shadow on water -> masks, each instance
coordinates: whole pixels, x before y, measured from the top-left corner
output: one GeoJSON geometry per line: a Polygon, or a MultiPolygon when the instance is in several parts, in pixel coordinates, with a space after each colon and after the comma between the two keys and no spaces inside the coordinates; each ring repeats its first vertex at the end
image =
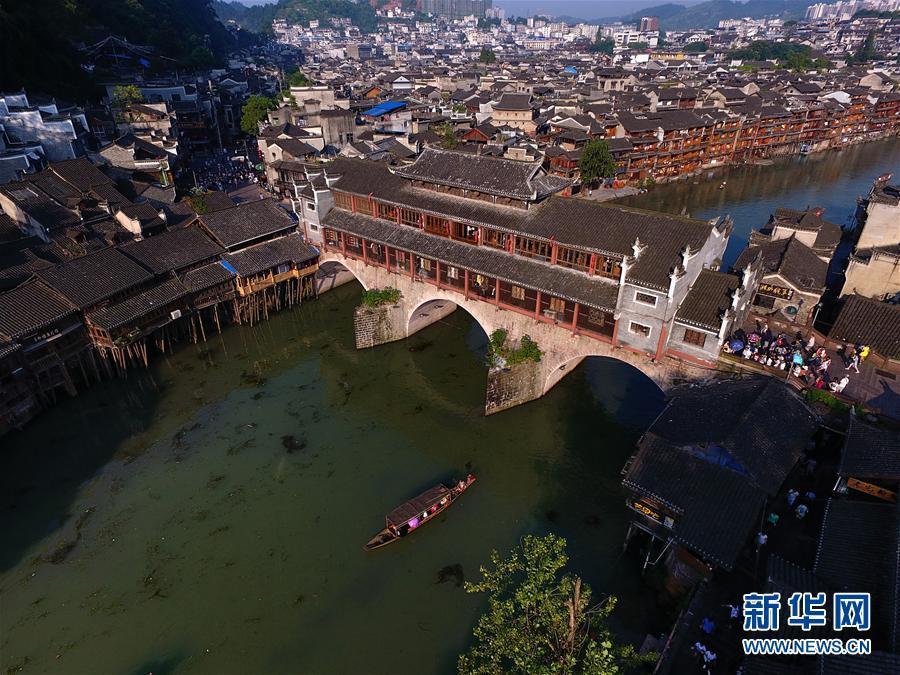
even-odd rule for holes
{"type": "Polygon", "coordinates": [[[656,384],[633,366],[609,358],[589,357],[548,395],[548,404],[562,413],[557,423],[564,461],[551,466],[541,466],[538,470],[547,477],[550,487],[536,515],[542,519],[547,531],[553,531],[569,540],[570,572],[581,574],[592,587],[596,601],[613,594],[621,600],[610,619],[611,628],[622,638],[639,644],[646,634],[664,630],[655,594],[642,582],[639,564],[621,552],[629,516],[624,504],[625,494],[621,487],[621,469],[634,450],[636,441],[662,410],[665,396],[656,384]]]}
{"type": "MultiPolygon", "coordinates": [[[[0,528],[4,533],[4,545],[0,551],[0,572],[15,566],[36,542],[66,527],[74,515],[70,510],[81,486],[111,460],[126,441],[138,435],[149,426],[162,393],[158,384],[150,373],[138,372],[123,380],[108,381],[95,386],[41,414],[22,431],[10,433],[2,439],[3,450],[0,454],[0,528]]],[[[50,551],[43,551],[41,557],[54,556],[50,551]]],[[[63,562],[57,554],[55,562],[63,562]]],[[[132,451],[139,452],[137,444],[132,451]]]]}
{"type": "Polygon", "coordinates": [[[0,556],[0,573],[14,567],[38,541],[63,532],[59,546],[53,536],[48,541],[49,550],[37,552],[41,559],[60,556],[72,543],[72,507],[83,484],[95,476],[114,458],[129,463],[166,433],[173,433],[173,448],[180,444],[178,427],[205,404],[220,400],[236,389],[258,388],[260,398],[267,380],[294,366],[301,355],[310,355],[312,344],[323,344],[323,353],[346,348],[351,339],[352,317],[347,303],[359,293],[359,284],[347,284],[306,307],[280,313],[267,322],[254,327],[230,326],[206,343],[178,346],[174,355],[158,355],[149,371],[132,370],[126,379],[111,379],[82,390],[75,398],[67,398],[37,416],[23,429],[0,438],[0,528],[5,536],[0,556]],[[179,400],[167,410],[159,410],[162,400],[179,400]],[[330,312],[335,309],[348,313],[336,319],[330,312]]]}

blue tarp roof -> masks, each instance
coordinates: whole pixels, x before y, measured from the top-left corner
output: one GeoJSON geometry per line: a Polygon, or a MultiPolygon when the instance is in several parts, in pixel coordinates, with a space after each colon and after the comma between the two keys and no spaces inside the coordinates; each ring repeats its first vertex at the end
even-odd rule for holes
{"type": "Polygon", "coordinates": [[[380,104],[364,112],[363,115],[367,116],[376,117],[395,111],[406,106],[406,103],[401,101],[389,101],[380,104]]]}
{"type": "Polygon", "coordinates": [[[565,73],[576,74],[578,72],[576,68],[572,66],[567,66],[563,69],[565,73]]]}

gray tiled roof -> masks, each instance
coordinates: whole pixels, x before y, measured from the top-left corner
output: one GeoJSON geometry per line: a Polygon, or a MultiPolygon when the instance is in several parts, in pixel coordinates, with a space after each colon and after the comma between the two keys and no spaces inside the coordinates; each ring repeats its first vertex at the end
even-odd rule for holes
{"type": "Polygon", "coordinates": [[[715,226],[705,221],[617,206],[588,200],[553,196],[526,209],[497,205],[474,199],[466,199],[416,187],[378,163],[345,159],[333,162],[332,172],[342,175],[335,188],[366,198],[372,195],[385,202],[440,215],[475,225],[483,225],[545,241],[554,239],[561,245],[620,257],[633,255],[632,247],[637,238],[646,248],[629,273],[629,280],[663,290],[669,289],[669,273],[681,262],[681,252],[688,244],[696,253],[710,236],[715,226]]]}
{"type": "Polygon", "coordinates": [[[150,313],[183,297],[188,291],[178,279],[169,279],[127,299],[114,303],[93,312],[86,314],[86,318],[92,323],[108,331],[114,330],[131,322],[139,320],[141,316],[150,313]]]}
{"type": "Polygon", "coordinates": [[[250,276],[279,265],[291,262],[300,264],[313,259],[318,255],[316,249],[304,243],[299,234],[292,234],[249,247],[237,253],[224,255],[227,262],[233,266],[241,276],[250,276]]]}
{"type": "Polygon", "coordinates": [[[182,277],[182,281],[187,289],[191,292],[198,292],[233,279],[235,275],[219,262],[212,263],[191,271],[187,273],[182,277]]]}
{"type": "Polygon", "coordinates": [[[42,191],[56,201],[62,204],[66,204],[67,200],[73,200],[77,202],[82,196],[82,192],[78,190],[51,171],[42,171],[35,174],[23,176],[23,180],[35,185],[42,191]]]}
{"type": "Polygon", "coordinates": [[[54,267],[37,271],[39,277],[79,307],[83,309],[133,287],[151,280],[153,276],[150,272],[116,248],[108,248],[54,267]]]}
{"type": "Polygon", "coordinates": [[[170,231],[122,246],[122,251],[156,274],[163,274],[167,272],[180,270],[223,253],[224,249],[210,238],[197,226],[189,226],[184,228],[170,231]]]}
{"type": "Polygon", "coordinates": [[[200,221],[219,242],[229,250],[256,239],[294,228],[294,223],[285,210],[281,208],[270,198],[242,203],[232,208],[204,214],[200,217],[200,221]]]}
{"type": "Polygon", "coordinates": [[[847,477],[884,479],[894,481],[900,480],[900,433],[883,427],[874,426],[860,421],[856,416],[851,415],[849,428],[845,441],[838,473],[847,477]]]}
{"type": "Polygon", "coordinates": [[[777,274],[800,290],[812,292],[823,292],[825,285],[828,265],[808,246],[791,237],[748,247],[741,253],[734,265],[734,269],[744,268],[754,260],[759,252],[763,254],[763,275],[777,274]]]}
{"type": "Polygon", "coordinates": [[[32,181],[11,182],[0,187],[0,191],[25,212],[46,228],[51,229],[80,224],[81,219],[77,214],[54,201],[32,181]]]}
{"type": "Polygon", "coordinates": [[[203,200],[206,206],[207,212],[211,212],[218,211],[236,206],[236,202],[231,199],[224,191],[208,191],[203,196],[203,200]]]}
{"type": "Polygon", "coordinates": [[[750,481],[769,494],[775,495],[818,426],[818,420],[795,391],[782,382],[766,377],[720,382],[701,388],[686,388],[675,391],[670,402],[651,427],[649,431],[677,446],[698,445],[716,445],[724,449],[746,472],[750,481]]]}
{"type": "Polygon", "coordinates": [[[559,179],[541,188],[533,182],[540,172],[540,163],[533,163],[427,148],[413,164],[395,169],[396,174],[406,178],[524,200],[533,200],[564,188],[571,182],[559,179]]]}
{"type": "Polygon", "coordinates": [[[23,238],[16,246],[0,252],[0,288],[11,288],[29,279],[35,271],[50,267],[61,262],[60,258],[53,252],[52,245],[45,244],[36,238],[23,238]],[[25,244],[31,244],[28,248],[25,244]]]}
{"type": "Polygon", "coordinates": [[[34,280],[0,295],[0,336],[7,340],[14,340],[32,333],[37,332],[57,321],[75,313],[75,306],[42,282],[34,280]]]}
{"type": "Polygon", "coordinates": [[[87,192],[93,187],[105,184],[110,184],[114,182],[85,157],[75,159],[60,161],[51,163],[50,169],[66,181],[83,192],[87,192]]]}
{"type": "Polygon", "coordinates": [[[732,294],[740,285],[740,278],[734,275],[708,270],[702,270],[676,313],[676,321],[715,331],[719,330],[723,316],[732,305],[732,294]]]}
{"type": "Polygon", "coordinates": [[[493,105],[494,110],[507,111],[527,111],[531,109],[531,96],[526,93],[503,93],[498,102],[493,105]]]}
{"type": "Polygon", "coordinates": [[[470,245],[426,233],[418,229],[334,208],[324,220],[324,226],[352,234],[374,242],[448,263],[473,272],[535,290],[539,290],[592,307],[610,312],[615,310],[618,291],[616,284],[598,277],[593,277],[561,267],[510,254],[490,247],[470,245]]]}
{"type": "Polygon", "coordinates": [[[808,231],[813,231],[817,233],[812,248],[818,250],[832,250],[841,242],[842,230],[839,225],[821,218],[821,212],[817,209],[809,209],[801,211],[785,208],[777,208],[768,225],[770,227],[777,225],[794,229],[808,231]]]}
{"type": "Polygon", "coordinates": [[[814,568],[816,575],[837,589],[872,593],[872,628],[887,639],[893,650],[900,644],[900,612],[897,607],[900,596],[900,511],[897,504],[830,498],[827,503],[814,568]]]}
{"type": "Polygon", "coordinates": [[[830,338],[842,341],[869,345],[873,351],[884,357],[894,360],[900,360],[900,305],[890,305],[855,294],[847,297],[829,334],[830,338]]]}
{"type": "Polygon", "coordinates": [[[677,512],[672,533],[676,540],[703,556],[729,569],[733,567],[757,521],[766,497],[738,473],[700,458],[673,445],[651,433],[647,432],[623,482],[624,487],[662,503],[677,512]]]}

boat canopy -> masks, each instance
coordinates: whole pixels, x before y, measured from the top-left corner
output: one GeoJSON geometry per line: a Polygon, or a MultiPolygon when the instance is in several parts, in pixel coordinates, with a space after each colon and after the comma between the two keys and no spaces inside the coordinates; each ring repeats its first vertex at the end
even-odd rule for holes
{"type": "Polygon", "coordinates": [[[421,515],[443,499],[451,497],[451,490],[444,485],[440,484],[431,488],[414,498],[397,507],[386,516],[386,521],[389,526],[398,527],[421,515]]]}

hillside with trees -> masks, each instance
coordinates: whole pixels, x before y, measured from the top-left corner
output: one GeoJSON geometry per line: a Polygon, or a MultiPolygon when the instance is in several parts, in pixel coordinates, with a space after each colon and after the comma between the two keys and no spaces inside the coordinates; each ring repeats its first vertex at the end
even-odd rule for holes
{"type": "Polygon", "coordinates": [[[728,58],[749,61],[776,61],[781,67],[798,72],[828,68],[829,62],[823,59],[813,59],[812,51],[809,46],[792,43],[779,43],[768,41],[755,41],[746,47],[728,52],[728,58]]]}
{"type": "Polygon", "coordinates": [[[224,21],[233,20],[246,30],[259,33],[270,33],[272,21],[276,19],[284,19],[291,23],[307,24],[312,20],[328,21],[332,18],[348,18],[363,31],[373,31],[377,25],[377,18],[374,10],[368,2],[359,4],[346,0],[279,0],[276,4],[246,6],[237,1],[225,2],[218,0],[214,3],[216,13],[224,21]]]}
{"type": "Polygon", "coordinates": [[[646,8],[622,20],[637,24],[642,16],[659,16],[660,25],[667,30],[689,30],[695,28],[715,28],[721,20],[747,17],[754,18],[769,17],[787,19],[803,18],[808,4],[807,0],[749,0],[745,3],[729,0],[711,0],[689,7],[671,3],[646,8]]]}
{"type": "Polygon", "coordinates": [[[41,0],[37,2],[4,2],[0,8],[0,90],[28,89],[66,97],[82,97],[91,80],[81,67],[76,44],[90,44],[111,34],[123,37],[133,43],[154,47],[158,53],[184,68],[205,67],[221,63],[227,52],[237,46],[237,39],[214,14],[211,0],[41,0]]]}

